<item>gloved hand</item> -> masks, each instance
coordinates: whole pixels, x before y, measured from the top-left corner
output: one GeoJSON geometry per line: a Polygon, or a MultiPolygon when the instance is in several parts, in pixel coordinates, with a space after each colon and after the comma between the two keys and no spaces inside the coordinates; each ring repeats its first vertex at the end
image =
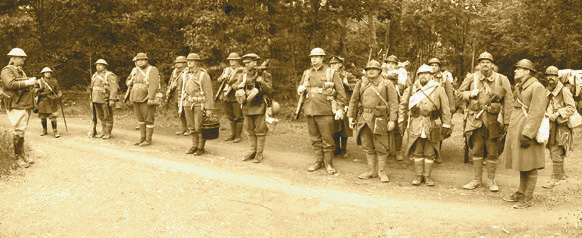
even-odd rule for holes
{"type": "Polygon", "coordinates": [[[525,149],[531,146],[531,144],[533,140],[528,137],[524,135],[521,135],[520,142],[520,147],[525,149]]]}
{"type": "Polygon", "coordinates": [[[299,95],[303,94],[303,93],[306,89],[306,88],[302,83],[300,86],[299,84],[297,91],[299,95]]]}
{"type": "Polygon", "coordinates": [[[352,129],[354,128],[354,123],[353,118],[348,118],[349,128],[352,129]]]}
{"type": "Polygon", "coordinates": [[[113,100],[109,100],[109,106],[113,108],[115,105],[115,101],[113,100]]]}
{"type": "Polygon", "coordinates": [[[395,125],[394,121],[388,121],[387,126],[388,131],[390,131],[394,130],[395,126],[395,125]]]}
{"type": "Polygon", "coordinates": [[[399,121],[398,125],[400,133],[401,134],[403,135],[406,129],[407,125],[407,121],[405,120],[404,120],[400,122],[399,121]]]}
{"type": "Polygon", "coordinates": [[[335,114],[335,120],[342,120],[343,118],[343,111],[341,110],[337,110],[335,114]]]}

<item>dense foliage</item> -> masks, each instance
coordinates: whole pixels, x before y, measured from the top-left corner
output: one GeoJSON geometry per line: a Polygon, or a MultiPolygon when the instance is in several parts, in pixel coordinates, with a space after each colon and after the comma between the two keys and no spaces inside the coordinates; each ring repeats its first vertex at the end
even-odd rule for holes
{"type": "MultiPolygon", "coordinates": [[[[552,63],[561,68],[577,68],[582,56],[582,5],[580,1],[558,0],[296,0],[168,0],[148,1],[126,0],[4,0],[0,4],[0,52],[7,52],[14,47],[21,47],[29,54],[26,72],[39,72],[45,65],[53,68],[64,87],[87,85],[92,63],[99,58],[105,58],[114,72],[125,78],[133,65],[131,60],[137,52],[147,52],[153,64],[159,67],[167,80],[175,56],[195,52],[201,55],[212,76],[216,77],[229,52],[235,51],[241,53],[255,52],[263,57],[273,59],[270,66],[281,101],[290,97],[300,74],[310,64],[307,55],[312,47],[322,47],[330,54],[343,56],[347,59],[348,69],[358,74],[369,58],[381,59],[385,54],[396,54],[402,61],[409,60],[412,64],[411,70],[433,57],[439,57],[457,78],[472,70],[474,56],[485,50],[493,53],[502,72],[511,77],[514,62],[522,58],[531,58],[541,70],[552,63]]],[[[7,64],[7,57],[0,57],[0,63],[7,64]]]]}

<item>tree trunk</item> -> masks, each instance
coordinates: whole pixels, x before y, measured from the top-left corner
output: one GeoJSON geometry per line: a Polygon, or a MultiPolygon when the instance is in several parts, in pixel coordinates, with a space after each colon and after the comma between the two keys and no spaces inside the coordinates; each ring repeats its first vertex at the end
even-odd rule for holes
{"type": "Polygon", "coordinates": [[[313,0],[312,3],[312,8],[314,12],[313,15],[313,19],[311,32],[310,39],[310,48],[314,48],[318,46],[319,45],[319,41],[317,37],[316,31],[318,30],[318,22],[319,14],[320,0],[313,0]]]}
{"type": "Polygon", "coordinates": [[[372,55],[371,53],[372,58],[374,57],[373,53],[377,52],[377,41],[376,26],[376,22],[375,20],[377,15],[376,10],[372,10],[368,16],[368,20],[370,33],[369,37],[369,43],[372,50],[372,55]]]}

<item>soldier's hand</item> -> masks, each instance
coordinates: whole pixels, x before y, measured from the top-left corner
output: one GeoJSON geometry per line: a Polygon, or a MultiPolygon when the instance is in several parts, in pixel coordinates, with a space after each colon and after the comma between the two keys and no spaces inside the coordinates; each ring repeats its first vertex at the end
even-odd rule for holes
{"type": "Polygon", "coordinates": [[[35,77],[31,77],[33,78],[29,78],[29,79],[24,81],[26,86],[33,86],[37,84],[38,84],[38,82],[35,77]]]}
{"type": "Polygon", "coordinates": [[[354,123],[353,118],[349,117],[351,118],[348,118],[349,128],[352,129],[354,128],[354,123]]]}
{"type": "Polygon", "coordinates": [[[303,93],[306,89],[307,88],[303,85],[299,85],[297,91],[299,95],[303,94],[303,93]]]}
{"type": "Polygon", "coordinates": [[[400,122],[399,122],[398,126],[401,134],[404,134],[405,130],[407,126],[406,124],[408,123],[404,120],[400,122]]]}
{"type": "Polygon", "coordinates": [[[394,130],[395,126],[395,125],[394,121],[388,121],[387,126],[388,131],[390,131],[394,130]]]}
{"type": "Polygon", "coordinates": [[[520,147],[526,149],[531,146],[532,139],[531,139],[528,137],[524,135],[521,135],[520,142],[520,147]]]}
{"type": "Polygon", "coordinates": [[[549,115],[548,114],[548,118],[550,121],[554,121],[559,117],[559,113],[554,113],[549,115]]]}
{"type": "Polygon", "coordinates": [[[212,110],[205,110],[205,113],[206,117],[212,117],[214,114],[212,110]]]}
{"type": "Polygon", "coordinates": [[[113,108],[115,105],[115,101],[113,100],[109,100],[109,106],[113,108]]]}
{"type": "Polygon", "coordinates": [[[147,103],[149,106],[156,105],[153,100],[149,100],[148,98],[147,103]]]}
{"type": "Polygon", "coordinates": [[[337,110],[335,114],[335,120],[342,120],[343,118],[343,111],[341,110],[337,110]]]}
{"type": "Polygon", "coordinates": [[[256,78],[256,82],[262,84],[264,83],[263,77],[260,76],[256,78]]]}
{"type": "Polygon", "coordinates": [[[470,96],[470,98],[473,98],[477,96],[479,92],[480,91],[476,88],[472,90],[470,96]]]}

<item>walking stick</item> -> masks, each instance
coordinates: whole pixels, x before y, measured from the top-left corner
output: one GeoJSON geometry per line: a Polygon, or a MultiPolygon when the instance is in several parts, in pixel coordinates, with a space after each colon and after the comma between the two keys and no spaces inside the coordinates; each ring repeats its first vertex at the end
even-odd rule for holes
{"type": "Polygon", "coordinates": [[[63,107],[62,98],[59,98],[59,102],[62,115],[64,123],[66,130],[67,133],[69,133],[68,129],[68,125],[67,124],[65,115],[63,107]]]}

